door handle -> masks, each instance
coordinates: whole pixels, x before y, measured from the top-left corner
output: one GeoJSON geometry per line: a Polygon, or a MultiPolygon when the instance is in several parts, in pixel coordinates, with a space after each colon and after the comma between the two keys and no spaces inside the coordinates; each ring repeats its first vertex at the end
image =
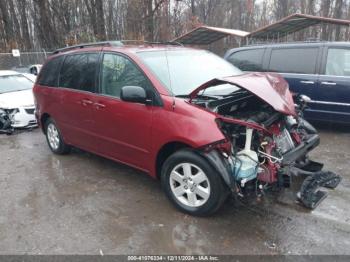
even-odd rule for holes
{"type": "Polygon", "coordinates": [[[310,80],[304,81],[306,80],[302,80],[301,82],[300,80],[300,83],[307,84],[314,84],[315,82],[310,80]]]}
{"type": "Polygon", "coordinates": [[[84,100],[81,100],[82,105],[84,105],[84,106],[93,104],[93,102],[92,101],[87,99],[82,99],[84,100]]]}
{"type": "Polygon", "coordinates": [[[103,104],[99,103],[94,103],[94,104],[96,108],[97,109],[104,108],[107,107],[103,104]]]}
{"type": "Polygon", "coordinates": [[[321,82],[321,84],[325,85],[329,85],[334,86],[337,84],[334,82],[330,82],[324,81],[326,82],[321,82]]]}

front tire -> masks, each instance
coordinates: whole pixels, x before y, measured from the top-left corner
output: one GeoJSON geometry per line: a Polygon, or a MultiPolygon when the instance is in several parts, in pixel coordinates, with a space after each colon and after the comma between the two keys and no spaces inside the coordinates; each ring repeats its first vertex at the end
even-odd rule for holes
{"type": "Polygon", "coordinates": [[[174,205],[180,210],[191,215],[200,216],[205,216],[210,215],[217,211],[220,208],[227,196],[227,191],[220,176],[217,172],[208,162],[205,158],[189,150],[180,150],[171,155],[165,162],[162,168],[161,178],[162,186],[167,196],[174,205]]]}
{"type": "Polygon", "coordinates": [[[66,154],[70,152],[71,147],[65,143],[62,136],[60,131],[57,126],[56,122],[51,118],[49,118],[45,123],[45,132],[47,141],[50,148],[53,153],[58,154],[66,154]]]}

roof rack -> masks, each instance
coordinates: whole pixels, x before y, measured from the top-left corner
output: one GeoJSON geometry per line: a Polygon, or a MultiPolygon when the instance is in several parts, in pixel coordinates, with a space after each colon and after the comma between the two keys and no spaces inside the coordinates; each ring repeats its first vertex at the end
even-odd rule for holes
{"type": "Polygon", "coordinates": [[[152,45],[172,45],[183,46],[183,44],[179,42],[175,41],[170,41],[160,42],[144,41],[144,43],[152,45]]]}
{"type": "Polygon", "coordinates": [[[52,53],[55,54],[75,49],[98,46],[106,46],[119,47],[124,46],[124,42],[125,44],[132,43],[138,43],[152,45],[175,45],[184,46],[180,43],[175,41],[169,42],[156,42],[140,40],[121,40],[117,41],[104,41],[100,42],[86,43],[75,45],[70,46],[58,49],[57,49],[52,53]]]}
{"type": "Polygon", "coordinates": [[[58,49],[57,49],[52,53],[56,54],[62,52],[68,51],[68,50],[81,48],[97,46],[123,46],[123,43],[120,41],[104,41],[100,42],[86,43],[75,45],[70,46],[58,49]]]}
{"type": "Polygon", "coordinates": [[[254,42],[247,45],[245,46],[256,46],[271,45],[288,44],[293,44],[310,43],[325,43],[330,42],[326,40],[314,39],[308,39],[306,40],[294,41],[290,41],[272,42],[263,42],[265,41],[259,42],[254,42]]]}
{"type": "Polygon", "coordinates": [[[130,40],[126,39],[128,40],[121,40],[117,41],[120,42],[122,44],[127,44],[125,45],[132,43],[139,44],[156,45],[175,45],[184,46],[180,43],[175,41],[163,41],[165,42],[159,41],[155,41],[137,40],[130,40]]]}

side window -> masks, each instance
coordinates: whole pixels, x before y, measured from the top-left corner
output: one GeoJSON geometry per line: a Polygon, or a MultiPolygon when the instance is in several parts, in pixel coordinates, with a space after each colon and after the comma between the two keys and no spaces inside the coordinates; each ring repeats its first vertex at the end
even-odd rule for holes
{"type": "Polygon", "coordinates": [[[147,78],[143,74],[136,66],[133,62],[123,56],[115,54],[108,54],[108,53],[103,56],[102,70],[101,85],[101,93],[103,94],[110,95],[116,97],[120,97],[120,92],[122,87],[127,86],[139,86],[145,88],[146,92],[150,90],[150,84],[147,78]]]}
{"type": "Polygon", "coordinates": [[[96,73],[98,68],[98,64],[99,54],[95,53],[84,53],[86,54],[67,55],[65,60],[61,68],[59,84],[62,87],[80,90],[92,92],[96,91],[95,90],[95,85],[96,73]]]}
{"type": "Polygon", "coordinates": [[[64,56],[61,56],[50,59],[42,69],[39,76],[38,84],[45,86],[56,87],[58,86],[58,80],[59,72],[64,56]]]}
{"type": "Polygon", "coordinates": [[[282,49],[273,49],[271,53],[270,63],[269,67],[269,71],[279,72],[286,73],[314,74],[315,72],[316,63],[318,52],[318,48],[284,48],[282,49]]]}
{"type": "Polygon", "coordinates": [[[264,48],[261,48],[257,49],[252,49],[240,51],[233,53],[229,58],[228,56],[228,61],[243,71],[262,71],[262,62],[265,49],[264,48]]]}
{"type": "Polygon", "coordinates": [[[329,48],[328,51],[327,57],[325,74],[327,75],[342,76],[350,76],[350,49],[333,48],[329,48]]]}

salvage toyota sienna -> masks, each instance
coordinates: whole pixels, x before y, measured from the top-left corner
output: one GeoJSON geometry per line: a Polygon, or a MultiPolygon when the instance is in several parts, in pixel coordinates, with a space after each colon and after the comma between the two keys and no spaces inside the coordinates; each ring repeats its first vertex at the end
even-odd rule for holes
{"type": "Polygon", "coordinates": [[[303,119],[303,110],[307,105],[308,98],[302,94],[292,95],[285,80],[277,74],[257,73],[244,73],[223,59],[207,51],[172,45],[161,45],[153,43],[138,45],[125,45],[121,42],[103,42],[74,46],[57,50],[43,66],[34,88],[36,103],[36,117],[41,126],[51,150],[58,155],[68,153],[73,146],[131,166],[143,171],[155,178],[159,178],[166,195],[177,208],[187,213],[200,216],[209,215],[218,210],[228,196],[249,200],[261,196],[274,189],[289,186],[294,175],[305,178],[297,195],[300,203],[311,209],[315,208],[326,196],[326,191],[320,191],[319,187],[336,188],[342,177],[329,171],[323,171],[323,164],[310,160],[307,154],[319,144],[320,139],[314,127],[303,119]]]}

